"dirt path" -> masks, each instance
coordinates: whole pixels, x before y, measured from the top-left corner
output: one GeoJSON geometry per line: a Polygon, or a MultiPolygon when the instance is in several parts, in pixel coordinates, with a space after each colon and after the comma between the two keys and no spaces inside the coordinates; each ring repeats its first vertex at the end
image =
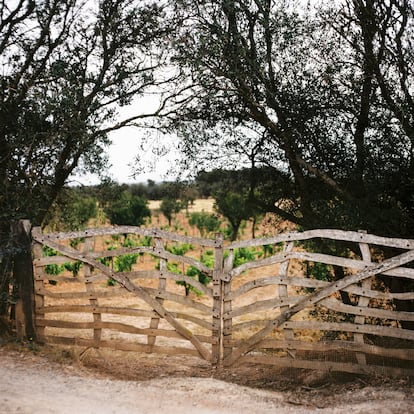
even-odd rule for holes
{"type": "MultiPolygon", "coordinates": [[[[187,376],[197,374],[193,371],[182,376],[169,375],[163,378],[157,374],[158,370],[154,367],[154,380],[121,380],[112,378],[98,370],[92,370],[77,364],[55,362],[43,355],[0,347],[0,413],[46,414],[53,413],[64,414],[68,413],[87,414],[160,413],[179,414],[193,413],[208,414],[219,413],[240,414],[325,413],[334,414],[347,413],[360,414],[410,413],[414,411],[414,388],[406,382],[397,381],[380,386],[343,384],[341,386],[329,384],[322,389],[302,386],[281,391],[277,389],[257,389],[225,381],[219,378],[187,376]]],[[[241,383],[246,373],[235,372],[235,380],[241,383]]],[[[149,365],[142,367],[148,376],[149,365]]],[[[224,377],[230,374],[222,373],[224,377]]]]}

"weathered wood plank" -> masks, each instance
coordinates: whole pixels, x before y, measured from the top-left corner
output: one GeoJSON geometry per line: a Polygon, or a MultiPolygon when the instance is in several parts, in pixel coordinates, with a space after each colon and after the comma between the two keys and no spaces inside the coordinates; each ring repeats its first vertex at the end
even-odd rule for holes
{"type": "MultiPolygon", "coordinates": [[[[96,228],[79,231],[69,232],[51,233],[42,235],[53,241],[60,240],[65,240],[77,238],[95,237],[102,236],[107,236],[123,234],[135,234],[141,236],[157,237],[172,241],[200,245],[207,247],[215,247],[215,240],[195,237],[181,235],[154,228],[149,228],[130,226],[117,226],[115,227],[96,228]]],[[[37,232],[36,237],[39,236],[37,232]]]]}
{"type": "Polygon", "coordinates": [[[211,321],[212,325],[212,337],[216,339],[216,344],[212,346],[212,365],[217,366],[221,363],[222,333],[222,284],[221,279],[223,271],[223,247],[224,237],[222,233],[216,233],[215,236],[216,245],[214,249],[214,268],[212,278],[213,289],[212,290],[213,301],[212,312],[212,317],[211,321]]]}
{"type": "Polygon", "coordinates": [[[228,312],[225,312],[223,315],[224,320],[229,319],[248,314],[260,311],[282,307],[292,305],[297,303],[304,298],[301,296],[290,296],[288,297],[276,298],[264,300],[256,301],[253,303],[241,307],[235,308],[228,312]]]}
{"type": "Polygon", "coordinates": [[[223,360],[231,355],[233,351],[232,347],[227,345],[228,341],[232,340],[233,330],[233,321],[231,317],[226,318],[224,315],[230,315],[232,311],[232,299],[230,295],[232,287],[232,282],[231,277],[227,277],[224,275],[228,275],[230,271],[233,267],[234,259],[234,250],[230,248],[228,256],[224,262],[223,270],[222,283],[222,289],[223,295],[222,302],[223,322],[222,320],[223,332],[223,357],[222,355],[223,360]]]}
{"type": "Polygon", "coordinates": [[[230,249],[234,249],[242,247],[253,247],[290,241],[301,241],[316,238],[324,238],[358,243],[360,242],[375,245],[393,247],[404,249],[414,249],[414,239],[410,239],[388,238],[357,232],[327,229],[317,229],[301,232],[296,232],[282,233],[272,237],[249,240],[239,241],[231,243],[228,247],[230,249]]]}
{"type": "MultiPolygon", "coordinates": [[[[339,312],[351,315],[355,315],[359,316],[363,318],[368,317],[376,317],[376,318],[393,320],[402,321],[414,321],[414,312],[397,311],[382,309],[371,308],[358,306],[346,305],[339,301],[335,299],[331,298],[326,298],[319,303],[329,309],[339,312]]],[[[360,324],[362,322],[355,321],[356,324],[360,324]]]]}
{"type": "MultiPolygon", "coordinates": [[[[84,270],[84,275],[86,279],[85,282],[86,291],[91,294],[90,299],[89,297],[89,302],[95,309],[92,314],[95,324],[99,324],[102,320],[101,313],[96,309],[99,305],[98,298],[94,297],[95,290],[94,286],[92,282],[88,281],[88,278],[91,274],[91,266],[88,264],[83,264],[84,270]]],[[[91,244],[92,240],[91,238],[87,238],[83,250],[83,254],[88,254],[88,253],[92,246],[91,244]]],[[[102,330],[98,327],[94,329],[93,335],[95,340],[100,341],[101,337],[102,330]]]]}
{"type": "MultiPolygon", "coordinates": [[[[73,329],[80,330],[91,329],[95,330],[98,329],[101,331],[104,329],[125,333],[146,336],[154,337],[158,336],[172,338],[179,340],[186,340],[177,331],[173,330],[154,328],[139,328],[133,325],[119,322],[96,321],[92,322],[65,321],[52,319],[39,319],[36,320],[38,326],[49,327],[64,329],[73,329]]],[[[216,341],[210,336],[200,335],[196,335],[200,342],[206,342],[211,344],[216,341]]],[[[95,341],[99,342],[100,338],[94,337],[95,341]]]]}
{"type": "MultiPolygon", "coordinates": [[[[80,338],[72,338],[56,336],[45,336],[45,342],[52,344],[56,344],[76,346],[100,348],[107,348],[117,350],[147,353],[149,349],[148,344],[141,344],[124,341],[105,340],[97,341],[92,339],[80,338]]],[[[177,355],[185,355],[198,357],[199,353],[194,349],[179,347],[155,346],[151,349],[153,353],[163,354],[172,356],[177,355]]]]}
{"type": "MultiPolygon", "coordinates": [[[[289,300],[292,299],[288,297],[288,283],[283,283],[279,285],[279,295],[281,303],[280,308],[280,312],[288,311],[289,307],[289,300]]],[[[288,275],[290,260],[286,260],[280,264],[279,274],[286,280],[288,275]]],[[[286,340],[294,340],[294,331],[290,329],[284,329],[284,335],[286,340]]],[[[292,251],[294,246],[294,242],[290,241],[285,244],[284,248],[284,252],[288,253],[292,251]]],[[[290,357],[295,358],[295,351],[287,349],[287,351],[290,357]]],[[[295,297],[292,298],[295,299],[295,297]]]]}
{"type": "MultiPolygon", "coordinates": [[[[320,288],[328,286],[330,282],[307,278],[303,276],[291,276],[287,277],[275,276],[269,276],[250,281],[244,284],[237,289],[229,293],[228,298],[233,300],[240,296],[258,288],[274,285],[283,284],[294,287],[313,288],[320,288]]],[[[363,296],[374,299],[393,300],[393,299],[406,300],[414,300],[414,292],[397,293],[383,292],[360,287],[355,285],[350,285],[342,290],[359,296],[363,296]]]]}
{"type": "Polygon", "coordinates": [[[82,291],[64,292],[54,292],[49,290],[42,287],[37,289],[36,292],[37,294],[49,297],[55,299],[77,299],[104,298],[108,298],[128,295],[128,291],[124,288],[112,287],[108,287],[108,290],[97,291],[91,292],[82,291]]]}
{"type": "MultiPolygon", "coordinates": [[[[358,270],[362,270],[373,264],[368,261],[359,260],[318,253],[297,251],[292,251],[290,252],[283,252],[266,258],[245,263],[233,269],[229,275],[233,278],[249,270],[281,263],[287,260],[294,259],[318,263],[323,263],[358,270]]],[[[399,267],[391,270],[385,270],[378,273],[398,277],[402,277],[414,280],[414,269],[399,267]]]]}
{"type": "MultiPolygon", "coordinates": [[[[160,276],[158,286],[158,291],[166,292],[166,279],[164,276],[167,270],[167,264],[166,260],[161,258],[160,261],[160,276]]],[[[150,329],[155,329],[159,327],[160,318],[158,314],[150,319],[150,329]]],[[[151,348],[155,345],[156,339],[156,335],[148,335],[147,343],[151,348]]],[[[157,249],[161,250],[163,247],[162,239],[159,238],[155,238],[155,245],[157,249]]],[[[159,297],[157,299],[162,306],[165,299],[159,297]]]]}
{"type": "MultiPolygon", "coordinates": [[[[81,305],[61,305],[57,306],[47,306],[37,309],[37,314],[41,313],[42,315],[48,313],[91,313],[96,310],[102,314],[114,314],[137,317],[145,317],[150,318],[154,317],[158,314],[154,311],[140,309],[126,308],[122,308],[103,306],[81,305]]],[[[178,319],[186,320],[206,329],[210,331],[212,330],[212,326],[211,322],[199,318],[192,315],[181,312],[170,312],[174,317],[178,319]]]]}
{"type": "Polygon", "coordinates": [[[364,324],[365,325],[358,325],[351,323],[323,322],[319,321],[290,321],[285,323],[282,325],[292,329],[301,330],[335,331],[338,332],[350,332],[368,334],[376,335],[386,337],[392,337],[414,341],[414,331],[404,329],[396,327],[381,326],[364,324]]]}
{"type": "Polygon", "coordinates": [[[156,298],[160,298],[166,300],[178,303],[194,309],[196,309],[209,315],[211,314],[211,307],[207,306],[202,303],[195,301],[188,297],[177,294],[171,292],[159,290],[152,288],[145,288],[145,292],[146,292],[156,298]]]}

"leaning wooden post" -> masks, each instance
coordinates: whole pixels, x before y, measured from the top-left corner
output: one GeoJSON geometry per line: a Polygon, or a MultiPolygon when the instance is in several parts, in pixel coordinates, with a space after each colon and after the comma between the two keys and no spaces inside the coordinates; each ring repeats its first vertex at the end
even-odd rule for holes
{"type": "MultiPolygon", "coordinates": [[[[102,321],[102,317],[101,312],[96,308],[99,308],[99,303],[91,277],[91,266],[86,263],[81,263],[84,269],[85,287],[86,291],[89,292],[89,302],[93,309],[92,315],[93,319],[94,326],[93,331],[94,344],[95,348],[99,348],[102,335],[102,330],[99,326],[102,321]]],[[[84,245],[83,252],[86,256],[90,251],[92,246],[93,238],[87,238],[84,245]]]]}
{"type": "Polygon", "coordinates": [[[34,321],[34,278],[32,257],[31,250],[31,238],[30,234],[31,228],[31,224],[29,220],[18,220],[20,221],[11,223],[11,231],[15,245],[19,251],[14,255],[13,276],[17,286],[18,298],[16,306],[16,320],[17,334],[20,339],[25,338],[32,341],[37,340],[34,321]]]}
{"type": "MultiPolygon", "coordinates": [[[[279,275],[287,282],[290,260],[288,259],[281,263],[279,270],[279,275]]],[[[279,298],[288,298],[288,283],[283,283],[279,285],[279,298]]],[[[294,341],[294,333],[293,329],[283,328],[285,339],[289,341],[294,341]]],[[[291,242],[287,242],[284,248],[284,253],[288,253],[292,251],[294,246],[294,241],[289,241],[291,242]]],[[[290,358],[295,358],[295,351],[287,349],[286,350],[290,358]]],[[[280,306],[280,312],[281,314],[289,309],[289,305],[284,306],[280,306]]]]}
{"type": "MultiPolygon", "coordinates": [[[[160,266],[159,273],[158,290],[161,292],[165,292],[167,285],[166,273],[167,271],[167,260],[160,257],[160,266]]],[[[152,353],[157,338],[156,334],[154,335],[148,335],[147,341],[148,345],[147,352],[152,353]]],[[[150,330],[154,332],[158,329],[160,319],[159,315],[156,315],[151,318],[150,323],[150,330]]],[[[163,241],[161,237],[155,237],[155,246],[158,252],[162,252],[164,250],[164,246],[163,241]]],[[[163,306],[164,300],[159,297],[155,299],[163,306]]]]}
{"type": "Polygon", "coordinates": [[[232,278],[229,273],[232,271],[234,263],[234,249],[229,249],[229,253],[228,256],[224,262],[224,270],[223,268],[224,276],[222,279],[223,312],[223,361],[231,356],[233,350],[231,342],[232,342],[232,300],[230,295],[232,287],[232,278]]]}
{"type": "Polygon", "coordinates": [[[212,346],[212,365],[216,366],[220,364],[221,360],[222,338],[222,285],[221,281],[223,270],[223,233],[216,233],[215,238],[214,258],[213,285],[213,310],[212,333],[213,338],[215,341],[212,346]]]}
{"type": "MultiPolygon", "coordinates": [[[[371,255],[368,243],[359,243],[360,248],[362,256],[362,260],[371,264],[371,255]]],[[[360,296],[358,300],[358,307],[369,307],[370,298],[364,296],[360,296]]],[[[362,288],[370,291],[374,276],[362,281],[362,288]]],[[[362,365],[367,365],[366,357],[364,353],[357,353],[356,356],[358,363],[362,365]]],[[[358,333],[354,333],[354,341],[357,343],[364,344],[364,334],[358,333]]],[[[362,313],[362,315],[356,315],[354,321],[355,324],[365,324],[365,317],[362,313]]],[[[365,234],[368,232],[360,230],[359,232],[365,234]]]]}

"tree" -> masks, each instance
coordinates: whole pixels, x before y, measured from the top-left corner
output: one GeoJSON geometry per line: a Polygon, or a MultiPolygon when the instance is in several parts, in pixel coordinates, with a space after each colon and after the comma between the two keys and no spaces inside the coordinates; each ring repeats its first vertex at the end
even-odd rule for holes
{"type": "MultiPolygon", "coordinates": [[[[140,96],[150,88],[161,87],[171,78],[162,69],[166,62],[166,47],[159,47],[175,24],[174,19],[166,19],[164,6],[149,2],[136,2],[129,0],[78,1],[74,0],[30,0],[8,1],[0,0],[0,60],[2,67],[0,80],[0,240],[7,244],[9,237],[9,221],[22,218],[29,219],[35,225],[41,225],[59,193],[75,169],[104,172],[106,163],[104,148],[109,143],[108,132],[133,124],[154,114],[138,113],[127,119],[116,119],[117,107],[130,103],[134,97],[140,96]]],[[[9,271],[0,265],[1,286],[9,286],[9,271]]],[[[162,100],[156,114],[164,111],[169,95],[162,100]]]]}
{"type": "MultiPolygon", "coordinates": [[[[173,19],[165,19],[165,9],[150,2],[136,2],[128,0],[105,0],[98,2],[78,2],[74,0],[31,1],[22,0],[6,5],[5,1],[0,1],[0,57],[3,69],[0,79],[0,145],[2,156],[0,160],[0,180],[2,187],[0,202],[2,220],[30,218],[34,224],[41,224],[47,212],[61,189],[75,169],[103,172],[105,163],[104,148],[109,142],[108,133],[127,125],[136,125],[138,121],[151,117],[154,113],[138,113],[127,119],[117,119],[117,107],[131,103],[133,98],[141,95],[151,88],[160,87],[170,79],[160,70],[166,63],[166,50],[158,47],[171,30],[173,19]]],[[[156,113],[161,113],[166,103],[162,101],[156,113]]]]}
{"type": "Polygon", "coordinates": [[[291,180],[282,199],[280,189],[273,193],[269,185],[266,191],[253,191],[262,183],[252,181],[252,194],[263,211],[273,212],[306,228],[335,227],[346,229],[362,229],[389,236],[409,237],[414,228],[413,201],[404,190],[412,188],[413,153],[409,127],[412,114],[409,104],[412,92],[408,86],[412,78],[412,46],[409,40],[413,22],[412,3],[405,1],[349,1],[337,2],[324,9],[295,8],[294,2],[245,0],[220,2],[181,0],[178,5],[192,16],[187,25],[182,26],[181,36],[176,43],[176,59],[193,79],[192,99],[178,114],[175,124],[182,138],[185,155],[204,168],[197,155],[208,159],[213,167],[228,162],[229,154],[241,153],[244,147],[245,160],[255,169],[263,165],[273,169],[276,176],[288,176],[291,180]],[[348,15],[350,19],[338,29],[342,15],[348,15]],[[371,32],[366,28],[381,26],[371,32]],[[370,51],[375,46],[374,56],[370,51]]]}
{"type": "MultiPolygon", "coordinates": [[[[250,192],[263,212],[272,212],[299,225],[304,229],[321,228],[361,229],[389,237],[411,237],[414,231],[413,198],[414,154],[413,150],[414,112],[413,100],[414,50],[412,40],[414,24],[414,3],[406,0],[344,0],[314,7],[310,1],[305,9],[303,3],[290,1],[234,0],[222,2],[181,0],[178,5],[192,16],[187,25],[182,25],[181,37],[176,44],[176,59],[193,79],[192,98],[175,119],[175,125],[182,139],[187,162],[207,168],[198,158],[198,153],[214,167],[227,164],[227,160],[236,150],[250,162],[252,170],[264,165],[274,170],[276,177],[289,177],[291,184],[282,179],[284,191],[279,188],[261,184],[260,180],[252,180],[250,192]]],[[[347,251],[346,246],[326,243],[325,253],[347,251]]],[[[393,291],[403,291],[410,284],[405,282],[405,287],[392,287],[393,291]]],[[[336,279],[344,276],[335,268],[336,279]]]]}
{"type": "Polygon", "coordinates": [[[216,211],[225,217],[229,221],[231,228],[231,233],[230,237],[232,241],[236,240],[239,232],[240,226],[243,220],[247,220],[252,216],[252,211],[246,197],[241,194],[230,191],[223,191],[215,194],[215,207],[216,211]]]}
{"type": "Polygon", "coordinates": [[[52,206],[49,210],[44,223],[50,228],[56,231],[62,231],[79,230],[86,227],[90,219],[98,217],[98,200],[90,194],[88,194],[86,189],[69,187],[64,187],[60,193],[52,206]]]}
{"type": "Polygon", "coordinates": [[[219,230],[221,222],[217,215],[208,213],[203,211],[201,212],[195,212],[190,214],[189,223],[191,226],[195,226],[199,230],[201,238],[203,238],[219,230]]]}
{"type": "Polygon", "coordinates": [[[114,199],[107,204],[104,209],[111,223],[111,224],[122,225],[140,226],[145,223],[145,219],[151,216],[151,213],[147,205],[147,201],[140,197],[131,195],[128,191],[124,191],[119,198],[114,199]]]}
{"type": "Polygon", "coordinates": [[[167,197],[165,197],[161,200],[160,209],[162,213],[168,220],[168,225],[171,226],[171,222],[174,214],[176,214],[181,210],[182,206],[179,200],[167,197]]]}

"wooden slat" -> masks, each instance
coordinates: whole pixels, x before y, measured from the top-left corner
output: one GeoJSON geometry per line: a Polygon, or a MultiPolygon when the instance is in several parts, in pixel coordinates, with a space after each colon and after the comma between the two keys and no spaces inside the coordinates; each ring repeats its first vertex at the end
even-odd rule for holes
{"type": "MultiPolygon", "coordinates": [[[[90,313],[97,311],[103,314],[114,314],[138,317],[147,317],[151,318],[157,315],[155,311],[127,308],[122,308],[102,306],[82,305],[60,305],[58,306],[48,306],[37,309],[37,313],[47,314],[48,313],[90,313]]],[[[212,330],[212,326],[211,322],[199,318],[182,312],[170,312],[174,317],[178,319],[186,320],[202,327],[210,331],[212,330]]]]}
{"type": "Polygon", "coordinates": [[[296,277],[292,276],[271,276],[267,277],[255,279],[246,283],[242,285],[237,289],[231,292],[228,297],[234,300],[234,299],[255,289],[256,289],[268,286],[284,284],[288,286],[296,287],[317,288],[327,286],[329,282],[321,281],[315,279],[311,279],[300,276],[296,277]]]}
{"type": "MultiPolygon", "coordinates": [[[[85,347],[106,348],[117,350],[139,352],[148,352],[149,348],[147,344],[141,344],[124,341],[106,340],[97,341],[92,339],[80,338],[72,338],[56,336],[45,336],[45,342],[52,344],[59,344],[85,347]]],[[[181,347],[176,347],[154,346],[151,351],[154,353],[169,355],[177,355],[200,356],[197,350],[181,347]]]]}
{"type": "Polygon", "coordinates": [[[388,238],[357,232],[327,229],[317,229],[300,232],[281,233],[275,236],[266,238],[259,238],[251,240],[238,241],[232,243],[227,247],[230,249],[236,249],[242,247],[255,247],[270,244],[275,244],[290,241],[302,241],[317,238],[322,238],[360,243],[360,242],[375,245],[392,247],[404,249],[414,249],[414,239],[410,239],[388,238]]]}
{"type": "Polygon", "coordinates": [[[217,367],[221,362],[222,332],[222,284],[221,280],[223,271],[223,244],[224,238],[222,233],[216,233],[215,237],[216,245],[214,249],[214,269],[212,277],[212,282],[213,286],[212,293],[213,298],[212,319],[212,335],[216,340],[216,344],[212,346],[212,364],[217,367]]]}
{"type": "MultiPolygon", "coordinates": [[[[279,296],[281,303],[280,308],[280,312],[288,311],[289,307],[288,286],[287,279],[290,261],[291,260],[286,260],[280,264],[279,273],[281,277],[285,279],[286,283],[279,284],[279,296]]],[[[284,335],[286,340],[294,340],[294,331],[290,329],[284,329],[284,335]]],[[[285,244],[284,249],[284,253],[288,253],[292,251],[294,246],[294,242],[290,241],[285,244]]],[[[295,352],[291,350],[287,349],[289,356],[293,358],[295,357],[295,352]]],[[[295,296],[293,299],[296,300],[295,296]]]]}
{"type": "Polygon", "coordinates": [[[232,287],[232,282],[231,277],[227,277],[224,275],[228,275],[230,271],[233,267],[234,259],[234,250],[229,250],[229,254],[224,263],[222,280],[223,286],[222,284],[223,302],[222,306],[223,318],[223,359],[230,357],[233,351],[231,346],[226,345],[232,338],[232,329],[233,321],[231,317],[226,317],[223,315],[231,315],[232,309],[232,299],[230,295],[232,287]]]}
{"type": "Polygon", "coordinates": [[[145,317],[151,317],[156,315],[156,312],[152,311],[139,309],[129,308],[123,308],[104,306],[82,305],[54,305],[50,306],[46,306],[42,308],[37,308],[43,313],[89,313],[98,312],[102,314],[115,314],[128,316],[145,317]]]}
{"type": "MultiPolygon", "coordinates": [[[[161,257],[160,262],[160,276],[158,286],[158,291],[165,292],[166,290],[166,279],[163,274],[167,271],[167,261],[161,257]]],[[[150,329],[154,329],[158,328],[160,318],[158,314],[150,319],[150,329]]],[[[156,335],[149,335],[147,339],[147,343],[151,349],[155,345],[156,339],[156,335]]],[[[163,249],[162,239],[159,238],[155,238],[155,245],[158,250],[163,249]]],[[[164,299],[159,297],[157,299],[160,304],[163,305],[164,299]]]]}
{"type": "Polygon", "coordinates": [[[280,307],[284,307],[298,303],[304,297],[298,296],[289,296],[291,297],[269,299],[265,300],[256,301],[248,305],[242,306],[243,307],[234,308],[230,311],[223,314],[224,320],[229,319],[255,312],[271,309],[274,309],[280,307]]]}
{"type": "Polygon", "coordinates": [[[392,337],[414,341],[414,331],[393,327],[373,325],[358,325],[351,323],[328,322],[314,321],[290,321],[285,323],[282,325],[292,329],[303,330],[333,331],[338,332],[348,332],[369,334],[386,337],[392,337]]]}
{"type": "Polygon", "coordinates": [[[92,297],[95,298],[109,298],[113,297],[124,296],[129,293],[124,288],[112,287],[108,287],[108,289],[106,290],[90,292],[83,291],[63,292],[54,292],[50,290],[43,288],[36,289],[36,293],[45,296],[55,299],[88,299],[92,297]]]}
{"type": "Polygon", "coordinates": [[[211,314],[211,307],[204,305],[203,303],[197,302],[188,297],[166,291],[159,290],[152,288],[145,288],[145,292],[146,292],[156,298],[160,298],[166,300],[178,303],[194,309],[196,309],[209,315],[211,314]]]}
{"type": "MultiPolygon", "coordinates": [[[[364,307],[358,306],[346,305],[339,301],[335,299],[331,298],[326,298],[319,303],[329,309],[339,312],[351,315],[356,315],[362,318],[369,317],[373,317],[383,319],[395,320],[400,321],[414,321],[414,312],[397,311],[364,307]]],[[[358,321],[355,321],[356,324],[362,324],[358,321]]]]}
{"type": "MultiPolygon", "coordinates": [[[[186,340],[174,330],[171,330],[154,328],[138,328],[132,325],[116,322],[107,322],[103,321],[95,322],[78,322],[54,320],[40,319],[37,322],[38,326],[49,327],[64,329],[72,329],[81,330],[86,329],[101,330],[106,329],[119,332],[131,334],[155,337],[159,336],[163,337],[172,338],[179,340],[186,340]]],[[[197,335],[198,341],[206,343],[215,343],[216,339],[209,336],[201,335],[197,335]]],[[[101,338],[94,338],[95,342],[99,342],[101,338]]],[[[148,350],[151,350],[151,346],[149,346],[148,350]]]]}
{"type": "MultiPolygon", "coordinates": [[[[282,284],[286,284],[293,287],[316,288],[320,288],[328,286],[330,282],[306,278],[303,276],[291,276],[287,277],[273,276],[269,276],[250,281],[242,285],[237,289],[231,292],[227,297],[234,300],[234,299],[255,289],[267,286],[282,284]]],[[[365,296],[374,299],[391,300],[395,299],[404,300],[414,300],[414,292],[396,293],[382,292],[361,287],[354,285],[350,285],[342,290],[359,296],[365,296]]]]}
{"type": "Polygon", "coordinates": [[[149,228],[130,226],[115,226],[117,227],[94,228],[81,231],[42,234],[40,228],[33,233],[33,238],[38,241],[42,242],[40,239],[46,238],[51,241],[74,239],[75,238],[82,238],[113,235],[126,234],[135,234],[143,236],[157,237],[172,241],[200,245],[207,247],[215,247],[215,240],[181,235],[153,228],[149,228]]]}
{"type": "MultiPolygon", "coordinates": [[[[41,309],[43,308],[45,303],[44,296],[42,293],[44,283],[43,280],[44,276],[43,272],[43,268],[36,267],[34,265],[34,289],[35,297],[34,295],[35,307],[35,326],[37,339],[43,343],[45,334],[45,329],[36,325],[36,317],[44,317],[44,314],[41,309]]],[[[38,243],[34,243],[33,248],[33,255],[35,260],[42,257],[42,246],[38,243]]]]}
{"type": "MultiPolygon", "coordinates": [[[[93,283],[87,280],[91,273],[91,266],[88,264],[83,264],[83,269],[84,277],[86,278],[85,283],[86,291],[91,294],[89,301],[90,305],[95,308],[92,314],[94,322],[97,326],[102,320],[101,313],[96,309],[99,305],[98,299],[94,295],[95,289],[93,283]]],[[[83,250],[83,254],[87,255],[91,247],[92,238],[87,238],[83,250]]],[[[93,336],[95,340],[99,341],[101,338],[101,330],[99,327],[95,327],[93,332],[93,336]]]]}
{"type": "MultiPolygon", "coordinates": [[[[362,270],[373,263],[364,261],[328,255],[319,253],[297,251],[280,253],[263,259],[245,263],[235,268],[230,272],[229,276],[233,278],[240,275],[248,270],[272,265],[284,262],[286,260],[295,259],[305,261],[328,264],[358,270],[362,270]]],[[[391,276],[402,277],[409,279],[414,280],[414,269],[401,267],[385,270],[377,273],[391,276]]]]}

